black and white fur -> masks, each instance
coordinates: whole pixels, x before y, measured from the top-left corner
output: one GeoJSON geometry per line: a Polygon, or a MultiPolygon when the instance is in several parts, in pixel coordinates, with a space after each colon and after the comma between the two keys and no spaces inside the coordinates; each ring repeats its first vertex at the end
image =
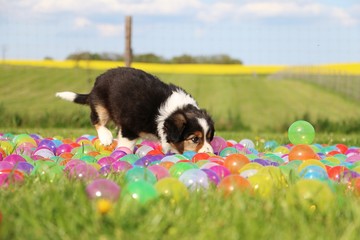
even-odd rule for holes
{"type": "Polygon", "coordinates": [[[138,69],[120,67],[108,71],[97,77],[93,88],[89,94],[81,94],[70,92],[62,92],[56,93],[57,97],[80,104],[86,104],[90,106],[91,110],[91,121],[97,131],[100,142],[104,145],[110,145],[113,140],[112,134],[106,125],[110,119],[118,126],[118,147],[122,146],[127,147],[133,150],[137,139],[153,137],[160,140],[164,152],[171,151],[177,153],[183,153],[184,151],[209,152],[213,152],[210,142],[213,138],[215,129],[213,121],[206,111],[199,108],[195,100],[181,88],[171,84],[167,84],[161,81],[156,77],[138,69]]]}

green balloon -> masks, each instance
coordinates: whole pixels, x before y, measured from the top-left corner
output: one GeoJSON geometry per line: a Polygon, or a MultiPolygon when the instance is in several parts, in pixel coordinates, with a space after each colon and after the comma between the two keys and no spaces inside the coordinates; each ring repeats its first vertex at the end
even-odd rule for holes
{"type": "Polygon", "coordinates": [[[288,137],[291,143],[296,145],[297,144],[312,144],[314,140],[315,136],[315,130],[313,126],[308,122],[303,120],[298,120],[300,121],[297,121],[292,124],[291,125],[288,130],[288,137]]]}
{"type": "Polygon", "coordinates": [[[192,169],[198,168],[197,165],[194,164],[190,162],[176,162],[169,170],[169,172],[172,177],[179,178],[181,174],[187,170],[192,169]]]}
{"type": "Polygon", "coordinates": [[[151,184],[143,180],[138,180],[140,181],[134,181],[130,182],[124,187],[122,191],[121,196],[123,202],[131,202],[135,201],[141,203],[139,204],[144,204],[158,197],[158,193],[154,186],[151,184]]]}

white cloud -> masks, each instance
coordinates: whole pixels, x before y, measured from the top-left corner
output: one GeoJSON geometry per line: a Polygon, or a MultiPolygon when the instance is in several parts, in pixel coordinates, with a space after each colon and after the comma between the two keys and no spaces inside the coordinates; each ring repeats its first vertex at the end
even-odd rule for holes
{"type": "Polygon", "coordinates": [[[221,20],[239,20],[243,21],[252,20],[262,20],[272,18],[279,18],[279,17],[291,19],[303,19],[311,17],[312,18],[321,20],[323,19],[335,21],[345,26],[351,26],[359,23],[359,21],[354,14],[351,14],[349,9],[342,8],[330,5],[325,5],[320,3],[316,3],[316,1],[292,0],[275,0],[273,1],[257,0],[251,1],[244,1],[240,3],[236,1],[225,2],[225,3],[219,1],[209,5],[205,5],[203,9],[198,11],[197,15],[198,19],[207,22],[215,22],[221,20]]]}
{"type": "Polygon", "coordinates": [[[81,17],[76,17],[74,21],[74,27],[77,29],[79,29],[87,27],[91,25],[91,21],[87,18],[81,17]]]}
{"type": "Polygon", "coordinates": [[[110,37],[122,35],[120,34],[124,32],[124,26],[120,24],[98,24],[97,23],[96,28],[99,32],[101,36],[106,37],[110,37]]]}

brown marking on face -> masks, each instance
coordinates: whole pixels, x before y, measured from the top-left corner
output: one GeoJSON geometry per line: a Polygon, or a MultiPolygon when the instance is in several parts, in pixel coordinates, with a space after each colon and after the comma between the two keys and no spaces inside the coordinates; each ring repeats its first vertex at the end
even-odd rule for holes
{"type": "Polygon", "coordinates": [[[197,152],[203,147],[204,143],[204,137],[202,132],[201,131],[197,131],[192,134],[186,139],[184,141],[184,151],[193,151],[197,152]]]}

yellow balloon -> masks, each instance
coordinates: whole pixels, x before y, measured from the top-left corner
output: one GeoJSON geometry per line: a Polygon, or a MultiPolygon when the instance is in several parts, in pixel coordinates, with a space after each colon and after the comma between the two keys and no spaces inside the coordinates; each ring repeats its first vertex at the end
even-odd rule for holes
{"type": "Polygon", "coordinates": [[[293,207],[301,206],[310,213],[312,213],[316,211],[325,212],[331,209],[335,200],[335,196],[331,189],[326,183],[319,180],[311,179],[301,179],[292,186],[290,187],[288,193],[287,191],[286,199],[289,205],[293,207]]]}
{"type": "Polygon", "coordinates": [[[253,187],[254,188],[254,192],[259,194],[260,196],[265,197],[269,197],[277,191],[278,191],[287,187],[288,186],[286,178],[279,168],[272,166],[267,166],[262,168],[261,168],[256,174],[248,178],[248,180],[253,187]]]}
{"type": "Polygon", "coordinates": [[[189,199],[189,193],[187,187],[180,181],[176,178],[170,177],[166,177],[168,178],[163,178],[158,181],[155,185],[155,189],[157,190],[160,195],[168,199],[173,203],[177,203],[185,199],[189,199]]]}
{"type": "Polygon", "coordinates": [[[284,146],[280,146],[276,147],[273,151],[273,153],[288,154],[290,150],[286,147],[284,146]]]}
{"type": "Polygon", "coordinates": [[[257,173],[259,169],[263,168],[264,166],[258,163],[254,162],[251,162],[245,165],[239,170],[239,174],[243,177],[247,178],[251,176],[252,176],[257,173]]]}

